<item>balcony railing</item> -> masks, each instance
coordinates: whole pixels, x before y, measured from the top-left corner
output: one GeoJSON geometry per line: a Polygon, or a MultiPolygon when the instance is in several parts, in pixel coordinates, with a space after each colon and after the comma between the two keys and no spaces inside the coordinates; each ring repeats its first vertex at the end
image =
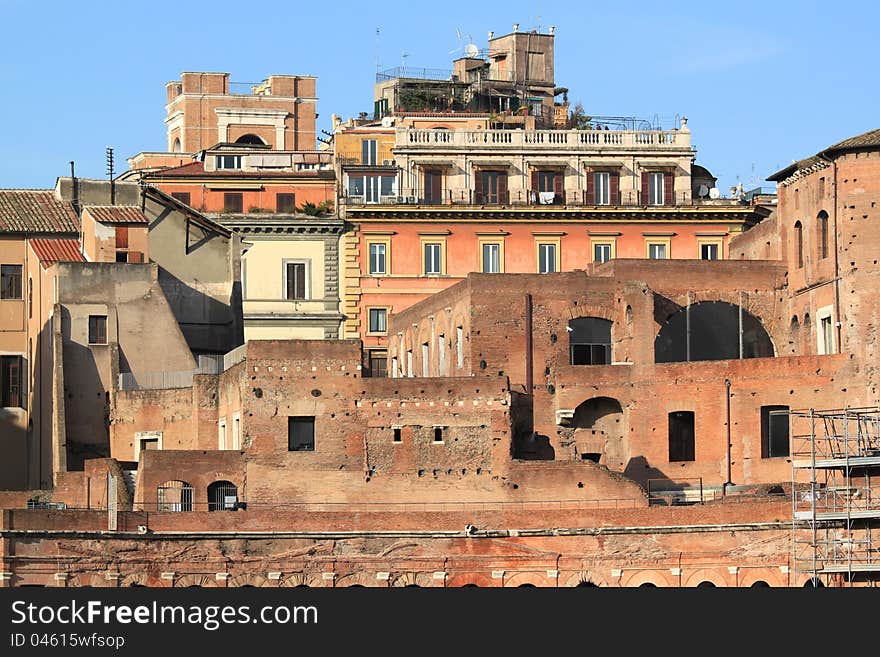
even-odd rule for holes
{"type": "Polygon", "coordinates": [[[601,130],[444,130],[418,129],[401,127],[397,129],[395,147],[403,151],[410,149],[424,149],[443,150],[455,148],[468,149],[484,147],[531,151],[548,149],[591,150],[605,148],[653,149],[671,150],[691,147],[690,132],[679,130],[657,131],[601,130]]]}
{"type": "MultiPolygon", "coordinates": [[[[587,190],[575,190],[549,194],[531,190],[514,190],[499,194],[478,193],[471,189],[444,188],[434,193],[428,193],[423,189],[404,189],[393,195],[376,197],[374,201],[366,201],[363,196],[352,197],[342,196],[340,202],[347,206],[421,206],[434,207],[466,205],[489,206],[525,206],[548,207],[558,206],[577,207],[661,207],[665,206],[646,203],[640,192],[631,190],[619,191],[614,199],[609,199],[609,203],[598,203],[588,195],[587,190]]],[[[694,198],[688,192],[677,192],[668,207],[699,205],[741,206],[745,203],[732,199],[720,199],[708,201],[694,198]]]]}

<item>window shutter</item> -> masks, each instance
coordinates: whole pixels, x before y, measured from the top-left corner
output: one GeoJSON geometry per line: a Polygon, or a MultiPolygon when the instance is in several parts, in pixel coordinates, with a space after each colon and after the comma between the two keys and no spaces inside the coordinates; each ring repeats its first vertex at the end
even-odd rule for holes
{"type": "Polygon", "coordinates": [[[555,171],[553,179],[553,189],[554,193],[559,201],[562,201],[564,196],[564,175],[562,171],[555,171]]]}
{"type": "Polygon", "coordinates": [[[136,251],[130,251],[128,254],[128,263],[143,263],[143,253],[136,251]]]}
{"type": "Polygon", "coordinates": [[[611,205],[620,205],[619,190],[619,172],[611,172],[609,176],[609,200],[611,205]]]}
{"type": "Polygon", "coordinates": [[[305,263],[295,263],[296,277],[296,298],[301,299],[306,299],[305,288],[305,263]]]}
{"type": "Polygon", "coordinates": [[[508,179],[507,172],[499,172],[498,177],[498,197],[499,203],[508,203],[508,179]]]}
{"type": "Polygon", "coordinates": [[[641,205],[647,206],[649,202],[649,172],[644,172],[644,170],[641,174],[641,205]]]}
{"type": "Polygon", "coordinates": [[[537,193],[539,190],[539,171],[533,168],[531,175],[531,191],[537,193]]]}
{"type": "Polygon", "coordinates": [[[663,173],[664,187],[664,205],[669,206],[674,205],[674,181],[672,173],[663,173]]]}
{"type": "Polygon", "coordinates": [[[115,233],[116,249],[123,249],[128,248],[128,226],[115,226],[115,233]]]}
{"type": "Polygon", "coordinates": [[[585,201],[587,205],[595,205],[595,175],[596,175],[594,171],[590,171],[587,176],[586,185],[586,201],[585,201]]]}
{"type": "Polygon", "coordinates": [[[475,199],[473,200],[477,203],[483,203],[483,171],[477,169],[474,174],[474,193],[475,199]]]}

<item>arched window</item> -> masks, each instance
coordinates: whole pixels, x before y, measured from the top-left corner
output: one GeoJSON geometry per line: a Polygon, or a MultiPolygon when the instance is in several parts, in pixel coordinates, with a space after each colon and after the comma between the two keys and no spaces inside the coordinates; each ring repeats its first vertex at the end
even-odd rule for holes
{"type": "Polygon", "coordinates": [[[804,264],[803,251],[803,228],[801,222],[797,221],[794,226],[794,240],[796,252],[796,260],[797,268],[802,268],[804,264]]]}
{"type": "Polygon", "coordinates": [[[238,138],[235,143],[240,144],[261,145],[265,145],[265,141],[258,136],[253,134],[245,134],[238,138]]]}
{"type": "Polygon", "coordinates": [[[209,485],[207,490],[208,494],[208,511],[231,510],[235,510],[238,505],[237,487],[229,481],[216,481],[209,485]]]}
{"type": "Polygon", "coordinates": [[[570,349],[570,364],[575,365],[603,365],[611,363],[611,333],[612,321],[593,317],[581,317],[569,321],[568,326],[570,349]]]}
{"type": "Polygon", "coordinates": [[[818,215],[819,245],[819,259],[825,259],[828,255],[828,214],[823,210],[818,215]]]}
{"type": "Polygon", "coordinates": [[[773,345],[767,332],[758,319],[742,309],[742,354],[740,350],[740,307],[721,301],[707,301],[693,304],[688,308],[681,308],[666,321],[655,339],[655,359],[657,363],[732,359],[770,357],[775,355],[773,345]]]}
{"type": "Polygon", "coordinates": [[[182,148],[180,139],[179,138],[175,138],[172,148],[172,152],[181,152],[182,148]]]}
{"type": "Polygon", "coordinates": [[[189,483],[177,480],[173,480],[164,483],[157,488],[157,510],[161,512],[163,511],[170,512],[189,511],[193,511],[193,488],[189,483]]]}

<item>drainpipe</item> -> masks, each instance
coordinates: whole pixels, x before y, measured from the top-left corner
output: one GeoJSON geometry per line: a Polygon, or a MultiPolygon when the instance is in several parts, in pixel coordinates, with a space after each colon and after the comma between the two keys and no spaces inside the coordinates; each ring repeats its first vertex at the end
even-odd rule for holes
{"type": "Polygon", "coordinates": [[[686,317],[686,362],[690,362],[691,344],[691,326],[690,317],[691,295],[689,290],[687,294],[686,317]]]}
{"type": "Polygon", "coordinates": [[[833,235],[834,239],[833,243],[834,255],[834,288],[835,300],[834,307],[836,334],[836,341],[837,353],[842,353],[842,324],[840,318],[840,308],[839,261],[838,238],[837,222],[838,216],[838,194],[837,171],[836,160],[829,158],[820,152],[817,157],[831,164],[833,173],[832,180],[833,189],[832,200],[833,235]]]}
{"type": "Polygon", "coordinates": [[[727,445],[726,449],[727,467],[727,479],[722,488],[722,497],[726,496],[727,487],[732,485],[732,480],[731,471],[732,467],[731,452],[731,442],[732,438],[731,425],[731,392],[730,394],[731,384],[730,379],[725,379],[726,395],[726,423],[727,445]]]}
{"type": "Polygon", "coordinates": [[[531,294],[525,294],[525,317],[526,357],[526,393],[531,395],[533,391],[533,346],[532,323],[532,313],[533,311],[531,294]]]}

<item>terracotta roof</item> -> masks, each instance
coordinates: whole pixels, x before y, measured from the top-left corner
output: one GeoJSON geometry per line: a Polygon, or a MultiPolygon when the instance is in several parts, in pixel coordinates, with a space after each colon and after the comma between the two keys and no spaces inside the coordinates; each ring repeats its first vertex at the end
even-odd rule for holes
{"type": "Polygon", "coordinates": [[[826,159],[821,156],[829,155],[846,151],[867,148],[880,148],[880,129],[875,129],[839,142],[827,148],[815,155],[796,162],[768,177],[767,180],[774,181],[779,181],[798,171],[807,169],[826,159]]]}
{"type": "Polygon", "coordinates": [[[88,211],[91,216],[98,222],[111,224],[130,223],[137,223],[148,224],[149,222],[147,218],[139,208],[135,206],[84,206],[83,212],[88,211]]]}
{"type": "Polygon", "coordinates": [[[76,239],[31,239],[29,242],[43,269],[46,269],[57,262],[86,262],[82,254],[79,247],[79,241],[76,239]]]}
{"type": "Polygon", "coordinates": [[[80,223],[71,204],[57,200],[52,190],[20,190],[2,189],[0,193],[0,233],[79,233],[80,223]]]}

